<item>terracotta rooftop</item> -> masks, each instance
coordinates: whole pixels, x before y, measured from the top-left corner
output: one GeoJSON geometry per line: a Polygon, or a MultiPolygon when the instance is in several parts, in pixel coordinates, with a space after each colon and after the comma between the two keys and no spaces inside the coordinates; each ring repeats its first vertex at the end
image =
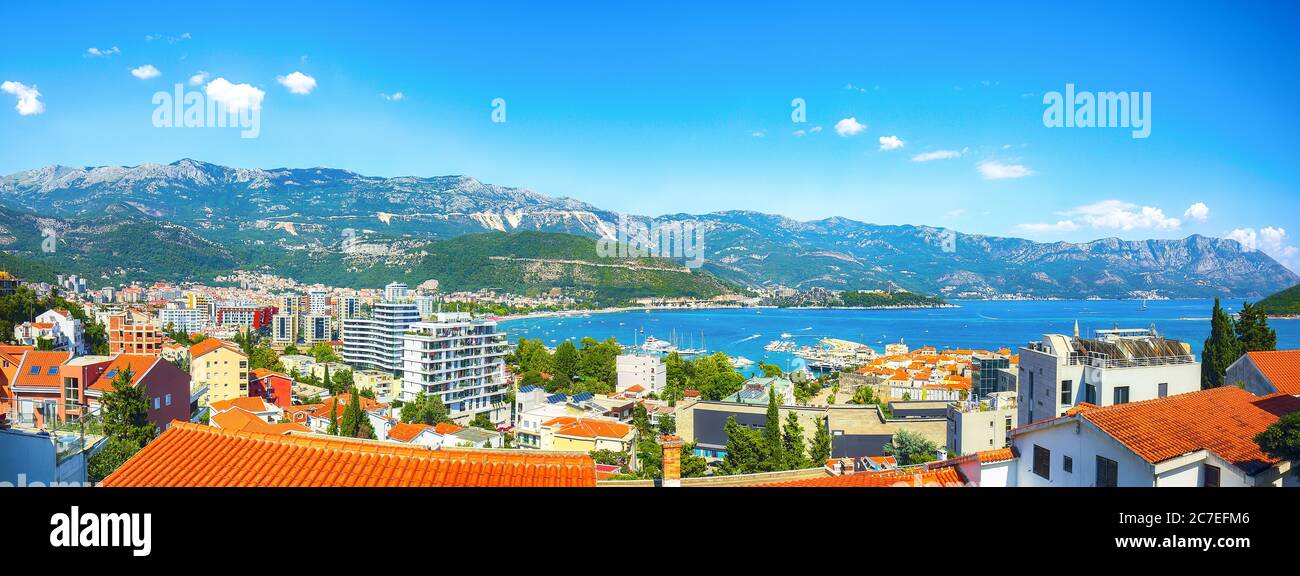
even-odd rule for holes
{"type": "Polygon", "coordinates": [[[20,365],[15,373],[13,387],[57,387],[63,385],[57,368],[72,358],[72,352],[38,351],[28,351],[23,355],[20,365]],[[50,368],[55,368],[52,374],[50,368]]]}
{"type": "Polygon", "coordinates": [[[261,397],[241,397],[213,402],[209,405],[214,412],[224,412],[236,408],[242,409],[251,412],[263,412],[269,409],[266,402],[261,397]]]}
{"type": "Polygon", "coordinates": [[[1156,463],[1202,449],[1210,451],[1252,475],[1279,461],[1262,453],[1253,438],[1283,415],[1300,409],[1300,398],[1284,394],[1257,397],[1235,386],[1225,386],[1217,388],[1157,399],[1091,409],[1081,412],[1078,416],[1091,422],[1148,462],[1156,463]]]}
{"type": "Polygon", "coordinates": [[[464,429],[463,427],[447,422],[440,422],[434,426],[435,432],[442,435],[454,434],[464,429]]]}
{"type": "Polygon", "coordinates": [[[609,421],[561,416],[545,422],[543,426],[556,426],[554,434],[587,438],[606,438],[621,439],[625,437],[632,431],[632,427],[621,423],[609,421]]]}
{"type": "Polygon", "coordinates": [[[246,410],[238,408],[233,408],[211,416],[210,421],[221,429],[236,432],[257,432],[267,434],[285,434],[289,432],[311,432],[307,427],[296,423],[271,423],[246,410]]]}
{"type": "Polygon", "coordinates": [[[243,353],[235,344],[223,341],[216,338],[207,338],[189,347],[191,358],[198,358],[203,355],[223,347],[241,354],[243,353]]]}
{"type": "Polygon", "coordinates": [[[141,355],[121,354],[114,358],[112,362],[106,367],[102,375],[88,388],[104,392],[112,392],[112,382],[118,373],[128,368],[132,371],[132,386],[138,385],[141,379],[157,362],[162,361],[159,357],[141,355]]]}
{"type": "Polygon", "coordinates": [[[388,438],[394,440],[405,442],[410,442],[421,433],[425,430],[434,427],[421,423],[399,423],[388,431],[388,438]]]}
{"type": "Polygon", "coordinates": [[[1300,350],[1248,352],[1247,355],[1251,361],[1259,370],[1275,387],[1278,392],[1293,395],[1300,394],[1300,350]]]}
{"type": "Polygon", "coordinates": [[[480,487],[513,486],[595,487],[595,467],[590,456],[507,450],[429,450],[424,448],[307,434],[276,435],[251,432],[233,432],[177,420],[163,433],[101,482],[104,487],[375,487],[480,487]]]}

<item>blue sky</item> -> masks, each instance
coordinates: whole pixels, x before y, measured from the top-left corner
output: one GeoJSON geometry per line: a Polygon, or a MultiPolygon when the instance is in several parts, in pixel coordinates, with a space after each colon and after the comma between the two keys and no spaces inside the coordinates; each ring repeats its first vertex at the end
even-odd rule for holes
{"type": "Polygon", "coordinates": [[[1294,136],[1298,132],[1295,4],[1259,4],[1238,13],[1225,3],[1093,3],[1050,10],[1033,4],[929,3],[924,8],[860,3],[759,3],[745,9],[689,3],[348,3],[308,2],[280,6],[232,1],[209,5],[45,2],[26,6],[0,51],[0,174],[51,164],[92,165],[168,162],[187,157],[239,167],[332,166],[382,176],[462,174],[641,215],[751,208],[804,220],[837,215],[875,223],[938,225],[967,232],[1074,241],[1104,237],[1173,238],[1195,233],[1241,238],[1299,269],[1300,210],[1295,209],[1300,170],[1294,136]],[[262,91],[260,136],[246,140],[234,129],[155,129],[151,97],[202,72],[197,92],[218,78],[262,91]],[[1071,83],[1080,91],[1151,92],[1151,136],[1135,140],[1127,129],[1045,128],[1043,95],[1071,83]],[[309,92],[298,95],[276,80],[298,72],[315,81],[309,92]],[[792,123],[791,100],[806,101],[807,123],[792,123]],[[491,122],[495,97],[506,101],[506,123],[491,122]],[[864,128],[837,133],[850,117],[864,128]],[[886,150],[880,138],[899,139],[903,146],[886,150]]]}

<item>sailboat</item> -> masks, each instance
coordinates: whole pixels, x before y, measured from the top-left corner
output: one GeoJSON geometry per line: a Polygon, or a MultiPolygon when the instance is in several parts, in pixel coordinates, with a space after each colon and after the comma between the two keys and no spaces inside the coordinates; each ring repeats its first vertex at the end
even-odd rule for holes
{"type": "Polygon", "coordinates": [[[1141,302],[1139,307],[1138,307],[1137,311],[1147,311],[1148,307],[1147,302],[1148,301],[1144,298],[1141,302]]]}

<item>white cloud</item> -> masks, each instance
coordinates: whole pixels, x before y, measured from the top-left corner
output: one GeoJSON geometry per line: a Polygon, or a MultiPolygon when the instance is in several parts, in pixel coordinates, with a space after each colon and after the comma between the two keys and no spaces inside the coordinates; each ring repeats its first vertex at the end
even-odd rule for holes
{"type": "Polygon", "coordinates": [[[95,47],[87,48],[87,55],[94,57],[105,57],[120,53],[120,49],[116,46],[112,46],[111,48],[106,49],[102,49],[95,47]]]}
{"type": "Polygon", "coordinates": [[[228,112],[240,112],[244,110],[258,110],[265,95],[265,92],[247,83],[239,84],[234,84],[220,77],[207,84],[205,91],[208,98],[224,105],[228,112]]]}
{"type": "Polygon", "coordinates": [[[19,82],[13,81],[5,81],[0,86],[0,90],[6,93],[13,95],[17,98],[17,103],[15,107],[19,115],[25,116],[32,115],[37,115],[44,112],[44,104],[38,99],[41,95],[36,86],[27,86],[19,82]]]}
{"type": "Polygon", "coordinates": [[[1265,227],[1257,230],[1250,228],[1241,228],[1232,230],[1225,237],[1239,242],[1245,250],[1250,251],[1260,250],[1291,270],[1300,270],[1300,248],[1287,244],[1288,239],[1286,229],[1279,227],[1265,227]]]}
{"type": "Polygon", "coordinates": [[[1149,206],[1138,206],[1134,204],[1117,200],[1106,200],[1075,208],[1062,214],[1096,229],[1114,229],[1126,231],[1140,229],[1177,230],[1181,225],[1181,221],[1177,218],[1166,216],[1161,209],[1149,206]]]}
{"type": "Polygon", "coordinates": [[[391,94],[380,93],[380,96],[386,100],[391,101],[400,101],[405,99],[404,92],[398,91],[391,94]]]}
{"type": "Polygon", "coordinates": [[[1025,177],[1033,174],[1033,171],[1024,165],[1020,164],[1009,164],[991,160],[982,162],[976,167],[986,180],[1012,179],[1025,177]]]}
{"type": "Polygon", "coordinates": [[[962,155],[963,151],[949,150],[938,150],[936,151],[926,152],[917,154],[912,157],[912,162],[927,162],[937,160],[958,158],[962,155]]]}
{"type": "Polygon", "coordinates": [[[763,138],[766,134],[766,130],[765,129],[761,130],[755,131],[751,133],[751,136],[755,138],[763,138]]]}
{"type": "Polygon", "coordinates": [[[131,70],[132,75],[139,79],[145,80],[154,78],[160,76],[160,72],[157,68],[150,64],[146,64],[131,70]]]}
{"type": "Polygon", "coordinates": [[[880,150],[885,151],[898,149],[904,147],[904,141],[896,136],[883,136],[879,138],[880,150]]]}
{"type": "Polygon", "coordinates": [[[1081,226],[1070,220],[1062,220],[1055,223],[1039,223],[1021,224],[1017,225],[1017,229],[1025,232],[1034,233],[1064,232],[1071,232],[1079,229],[1081,226]]]}
{"type": "Polygon", "coordinates": [[[818,125],[809,129],[808,132],[810,134],[818,133],[822,131],[822,126],[818,125]]]}
{"type": "Polygon", "coordinates": [[[296,71],[284,76],[277,76],[277,82],[288,89],[293,94],[305,95],[314,90],[317,84],[316,80],[312,77],[296,71]]]}
{"type": "Polygon", "coordinates": [[[1193,220],[1203,222],[1207,220],[1209,215],[1210,210],[1206,204],[1202,202],[1195,202],[1184,213],[1184,219],[1193,220]]]}
{"type": "Polygon", "coordinates": [[[866,130],[867,126],[857,121],[855,117],[851,117],[840,120],[836,123],[834,127],[837,134],[843,137],[850,137],[861,133],[866,130]]]}
{"type": "Polygon", "coordinates": [[[199,71],[193,75],[189,78],[188,83],[192,86],[196,86],[204,84],[210,76],[209,72],[203,71],[199,71]]]}
{"type": "Polygon", "coordinates": [[[962,208],[957,208],[947,211],[944,215],[944,217],[950,219],[957,218],[962,216],[966,213],[966,209],[962,208]]]}

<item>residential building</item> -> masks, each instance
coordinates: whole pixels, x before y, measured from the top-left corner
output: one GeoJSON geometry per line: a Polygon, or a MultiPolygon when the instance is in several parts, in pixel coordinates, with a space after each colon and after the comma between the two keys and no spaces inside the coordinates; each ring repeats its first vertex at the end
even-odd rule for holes
{"type": "Polygon", "coordinates": [[[292,405],[292,392],[294,381],[289,375],[261,368],[250,370],[248,376],[248,396],[260,398],[282,408],[292,405]]]}
{"type": "Polygon", "coordinates": [[[1018,457],[1018,486],[1117,487],[1274,486],[1299,486],[1289,462],[1263,454],[1253,438],[1281,416],[1300,409],[1300,398],[1283,394],[1258,397],[1232,385],[1207,390],[1102,407],[1082,403],[1061,416],[1016,428],[1011,435],[1018,457]]]}
{"type": "Polygon", "coordinates": [[[616,370],[617,376],[616,391],[621,392],[634,386],[640,386],[648,393],[660,394],[666,385],[666,366],[662,358],[656,355],[621,354],[616,359],[616,370]]]}
{"type": "Polygon", "coordinates": [[[100,377],[86,389],[85,395],[90,405],[98,405],[104,394],[112,391],[112,381],[120,373],[131,370],[133,386],[144,388],[149,402],[147,411],[149,420],[158,425],[160,430],[167,430],[173,421],[188,421],[191,414],[191,401],[190,376],[172,364],[156,356],[121,354],[114,357],[100,377]]]}
{"type": "Polygon", "coordinates": [[[413,301],[416,303],[421,318],[427,318],[431,316],[436,312],[435,307],[436,301],[433,296],[426,294],[419,294],[414,297],[413,301]]]}
{"type": "Polygon", "coordinates": [[[774,395],[778,403],[784,405],[796,405],[794,394],[795,384],[785,376],[774,376],[772,377],[754,377],[745,382],[739,391],[723,399],[722,402],[745,404],[767,405],[771,396],[774,395]]]}
{"type": "Polygon", "coordinates": [[[1050,334],[1020,349],[1018,381],[1018,421],[1025,424],[1058,417],[1071,408],[1084,403],[1100,406],[1107,406],[1176,395],[1200,390],[1200,366],[1187,343],[1162,337],[1150,329],[1097,330],[1095,338],[1050,334]]]}
{"type": "Polygon", "coordinates": [[[190,347],[190,373],[196,386],[207,387],[206,400],[209,405],[215,402],[249,396],[248,358],[237,345],[214,338],[207,338],[190,347]]]}
{"type": "Polygon", "coordinates": [[[1229,385],[1242,385],[1248,391],[1258,396],[1281,393],[1300,397],[1300,350],[1285,350],[1283,351],[1264,351],[1248,352],[1226,369],[1224,382],[1229,385]]]}
{"type": "Polygon", "coordinates": [[[999,385],[1001,371],[1010,368],[1010,360],[1009,355],[978,353],[971,356],[971,394],[977,398],[985,398],[996,392],[1014,391],[1014,389],[1002,389],[999,385]]]}
{"type": "Polygon", "coordinates": [[[398,302],[407,300],[409,297],[409,290],[406,284],[398,282],[394,282],[385,286],[384,291],[384,300],[391,302],[398,302]]]}
{"type": "Polygon", "coordinates": [[[40,341],[49,341],[53,350],[65,350],[80,354],[87,353],[83,323],[66,310],[50,309],[37,316],[33,322],[27,322],[15,326],[14,335],[15,342],[21,345],[37,346],[40,341]]]}
{"type": "Polygon", "coordinates": [[[309,345],[319,342],[329,342],[333,340],[333,333],[332,318],[327,314],[310,314],[302,318],[303,326],[302,336],[304,343],[309,345]]]}
{"type": "Polygon", "coordinates": [[[1017,425],[1016,392],[996,392],[983,399],[970,399],[949,404],[947,411],[947,450],[950,455],[961,456],[983,451],[1006,447],[1010,442],[1010,433],[1017,425]]]}
{"type": "Polygon", "coordinates": [[[274,343],[281,344],[296,344],[298,340],[298,319],[296,315],[290,313],[283,312],[275,314],[272,318],[272,339],[274,343]]]}
{"type": "Polygon", "coordinates": [[[314,288],[309,290],[307,296],[308,303],[306,313],[306,315],[311,315],[328,316],[329,310],[328,292],[323,289],[314,288]]]}
{"type": "Polygon", "coordinates": [[[15,294],[22,281],[8,272],[6,271],[0,271],[0,296],[6,296],[15,294]]]}
{"type": "Polygon", "coordinates": [[[415,304],[410,302],[374,302],[368,317],[343,320],[341,338],[343,342],[342,357],[345,363],[357,368],[381,370],[396,374],[403,372],[403,334],[414,324],[420,321],[418,310],[415,304]]]}
{"type": "Polygon", "coordinates": [[[158,311],[159,325],[184,334],[200,333],[207,327],[209,318],[206,309],[188,308],[165,308],[158,311]]]}
{"type": "Polygon", "coordinates": [[[106,329],[108,337],[110,355],[126,354],[137,355],[159,355],[162,347],[162,332],[156,321],[144,315],[130,311],[122,313],[112,314],[107,317],[106,329]]]}
{"type": "Polygon", "coordinates": [[[274,306],[260,306],[249,303],[225,303],[214,307],[213,319],[215,325],[225,327],[247,327],[254,331],[260,331],[270,329],[273,317],[279,310],[274,306]]]}
{"type": "Polygon", "coordinates": [[[630,425],[599,419],[591,419],[563,416],[544,422],[541,429],[541,450],[559,450],[585,452],[596,450],[607,450],[632,454],[636,438],[636,429],[630,425]]]}
{"type": "MultiPolygon", "coordinates": [[[[45,422],[56,422],[65,405],[63,381],[60,368],[72,358],[72,351],[25,351],[20,358],[10,385],[10,393],[17,407],[14,417],[20,422],[28,423],[37,428],[45,427],[45,422]]],[[[80,398],[80,393],[75,391],[75,397],[80,398]]]]}
{"type": "Polygon", "coordinates": [[[361,313],[361,306],[360,299],[355,296],[342,296],[335,299],[335,316],[341,320],[359,317],[361,313]]]}
{"type": "MultiPolygon", "coordinates": [[[[412,323],[401,336],[402,380],[401,398],[410,402],[420,393],[440,397],[455,421],[467,422],[479,413],[485,413],[492,422],[500,424],[508,420],[510,407],[506,404],[505,357],[506,353],[505,334],[497,331],[495,321],[473,319],[467,314],[438,314],[436,321],[412,323]]],[[[348,344],[345,339],[345,359],[348,344]]]]}

